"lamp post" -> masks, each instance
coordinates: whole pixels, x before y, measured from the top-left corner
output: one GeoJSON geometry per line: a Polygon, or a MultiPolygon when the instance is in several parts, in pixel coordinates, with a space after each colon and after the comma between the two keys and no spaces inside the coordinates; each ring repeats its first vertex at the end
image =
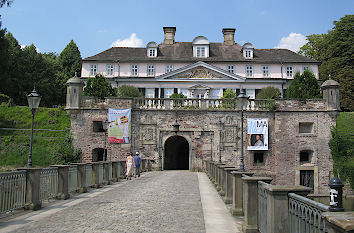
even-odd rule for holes
{"type": "Polygon", "coordinates": [[[243,113],[244,109],[244,101],[248,99],[248,98],[245,94],[242,88],[240,92],[240,94],[236,97],[241,100],[241,150],[240,167],[240,171],[245,171],[244,166],[244,139],[243,135],[244,135],[243,129],[244,125],[244,117],[243,113]]]}
{"type": "Polygon", "coordinates": [[[209,132],[211,139],[211,150],[210,157],[210,161],[213,161],[213,140],[214,132],[212,131],[209,132]]]}
{"type": "Polygon", "coordinates": [[[220,130],[220,134],[219,149],[219,159],[218,163],[222,163],[221,152],[221,145],[222,141],[221,143],[222,140],[221,133],[223,129],[223,124],[221,120],[220,119],[218,123],[220,130]]]}
{"type": "Polygon", "coordinates": [[[179,133],[179,128],[180,126],[177,121],[177,118],[176,120],[173,124],[172,127],[173,125],[173,130],[177,136],[178,131],[179,133]]]}
{"type": "Polygon", "coordinates": [[[107,161],[107,149],[106,145],[107,139],[107,132],[110,122],[106,120],[103,123],[103,128],[105,133],[104,140],[104,152],[103,161],[107,161]]]}
{"type": "Polygon", "coordinates": [[[34,119],[35,111],[38,107],[40,103],[41,97],[37,92],[36,92],[35,87],[32,92],[28,95],[27,96],[28,104],[32,114],[31,129],[30,146],[30,150],[28,160],[28,166],[29,168],[32,167],[32,154],[33,136],[33,131],[34,119]]]}

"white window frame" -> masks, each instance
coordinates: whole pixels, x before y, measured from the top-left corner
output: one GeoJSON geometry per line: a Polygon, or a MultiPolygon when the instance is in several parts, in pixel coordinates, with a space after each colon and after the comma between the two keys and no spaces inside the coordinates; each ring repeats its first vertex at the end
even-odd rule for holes
{"type": "Polygon", "coordinates": [[[196,57],[206,57],[206,47],[204,46],[196,46],[196,57]]]}
{"type": "Polygon", "coordinates": [[[235,74],[235,66],[233,65],[228,65],[227,68],[229,73],[235,74]]]}
{"type": "Polygon", "coordinates": [[[139,65],[137,64],[131,64],[131,76],[138,76],[139,72],[139,65]]]}
{"type": "Polygon", "coordinates": [[[270,66],[268,65],[263,65],[262,67],[262,71],[263,77],[270,77],[270,66]]]}
{"type": "Polygon", "coordinates": [[[173,64],[167,64],[166,67],[165,72],[166,70],[166,73],[172,72],[174,69],[174,68],[173,64]]]}
{"type": "Polygon", "coordinates": [[[90,64],[90,76],[95,76],[97,73],[98,68],[97,64],[90,64]]]}
{"type": "Polygon", "coordinates": [[[147,67],[147,76],[155,76],[155,65],[153,64],[148,64],[147,67]]]}
{"type": "Polygon", "coordinates": [[[112,64],[106,64],[106,75],[109,76],[113,76],[114,74],[114,65],[112,64]]]}
{"type": "Polygon", "coordinates": [[[253,71],[253,66],[248,65],[246,66],[245,67],[245,73],[246,77],[253,77],[254,72],[253,71]]]}
{"type": "Polygon", "coordinates": [[[292,66],[286,66],[286,77],[291,78],[294,76],[294,67],[292,66]]]}
{"type": "Polygon", "coordinates": [[[155,48],[149,48],[148,51],[148,55],[147,53],[148,57],[157,57],[157,49],[155,48]]]}

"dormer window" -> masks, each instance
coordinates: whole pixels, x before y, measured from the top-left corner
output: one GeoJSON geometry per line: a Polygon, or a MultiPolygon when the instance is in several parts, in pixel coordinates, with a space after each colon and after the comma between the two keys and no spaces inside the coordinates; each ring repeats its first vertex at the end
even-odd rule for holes
{"type": "Polygon", "coordinates": [[[193,45],[193,56],[199,58],[209,57],[209,46],[210,42],[209,41],[206,37],[202,36],[199,36],[195,38],[192,43],[193,45]]]}
{"type": "Polygon", "coordinates": [[[150,57],[157,57],[157,47],[158,47],[156,43],[157,42],[152,42],[154,41],[150,42],[147,45],[147,56],[150,57]]]}
{"type": "Polygon", "coordinates": [[[244,44],[242,49],[244,58],[248,59],[252,59],[253,58],[254,46],[250,43],[246,43],[244,44]]]}

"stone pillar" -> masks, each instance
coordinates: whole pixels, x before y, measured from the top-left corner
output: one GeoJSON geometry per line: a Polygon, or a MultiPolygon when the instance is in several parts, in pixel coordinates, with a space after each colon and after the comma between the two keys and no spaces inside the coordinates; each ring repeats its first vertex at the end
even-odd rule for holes
{"type": "Polygon", "coordinates": [[[290,232],[290,225],[289,206],[288,193],[294,193],[305,196],[311,192],[311,188],[303,186],[284,186],[267,185],[265,188],[267,195],[267,222],[266,226],[267,232],[278,233],[290,232]]]}
{"type": "Polygon", "coordinates": [[[40,174],[42,169],[38,168],[22,168],[17,170],[22,171],[26,171],[26,200],[25,209],[36,210],[37,210],[41,209],[41,205],[42,203],[40,199],[40,174]]]}
{"type": "Polygon", "coordinates": [[[112,161],[112,182],[117,182],[119,181],[120,171],[119,161],[112,161]]]}
{"type": "Polygon", "coordinates": [[[57,198],[63,200],[70,198],[69,189],[69,169],[70,165],[54,165],[50,167],[57,167],[58,169],[58,193],[57,198]]]}
{"type": "Polygon", "coordinates": [[[122,179],[123,178],[124,180],[125,176],[126,168],[125,169],[126,163],[125,161],[120,161],[120,167],[121,171],[120,175],[122,179]]]}
{"type": "Polygon", "coordinates": [[[244,214],[243,211],[243,189],[242,176],[247,175],[247,176],[251,176],[255,173],[251,172],[244,172],[234,171],[230,173],[233,175],[232,187],[233,191],[232,200],[232,206],[231,213],[234,215],[242,216],[244,214]]]}
{"type": "Polygon", "coordinates": [[[244,176],[243,178],[242,176],[243,186],[243,200],[244,206],[243,204],[244,217],[243,232],[246,233],[258,233],[258,181],[262,181],[268,183],[272,182],[272,178],[268,177],[256,177],[244,176]]]}
{"type": "Polygon", "coordinates": [[[224,183],[225,183],[225,195],[224,200],[225,204],[229,204],[232,203],[233,197],[232,198],[233,192],[233,187],[232,183],[233,177],[231,173],[232,171],[236,171],[239,169],[237,168],[224,168],[225,173],[226,171],[224,183]]]}
{"type": "Polygon", "coordinates": [[[84,193],[87,192],[86,181],[86,164],[84,163],[74,163],[71,165],[75,165],[77,166],[78,176],[77,184],[78,186],[78,190],[80,193],[84,193]]]}
{"type": "Polygon", "coordinates": [[[326,212],[322,213],[322,218],[325,220],[328,233],[345,233],[354,232],[354,212],[326,212]]]}
{"type": "Polygon", "coordinates": [[[99,188],[103,185],[100,182],[99,172],[99,168],[100,162],[94,162],[90,163],[92,164],[92,180],[93,186],[91,187],[95,188],[99,188]]]}
{"type": "Polygon", "coordinates": [[[107,185],[111,184],[111,181],[109,177],[110,170],[109,167],[113,164],[110,162],[103,162],[103,185],[107,185]]]}
{"type": "Polygon", "coordinates": [[[225,196],[226,184],[226,178],[227,172],[224,170],[227,168],[231,168],[236,169],[235,167],[231,166],[223,165],[225,166],[220,166],[219,168],[220,176],[219,181],[220,179],[220,184],[219,188],[220,186],[219,195],[221,196],[225,196]]]}
{"type": "Polygon", "coordinates": [[[220,174],[219,170],[220,172],[219,166],[222,166],[226,164],[222,163],[216,163],[215,166],[216,164],[215,169],[215,175],[216,173],[215,180],[215,185],[218,192],[220,189],[220,174]]]}

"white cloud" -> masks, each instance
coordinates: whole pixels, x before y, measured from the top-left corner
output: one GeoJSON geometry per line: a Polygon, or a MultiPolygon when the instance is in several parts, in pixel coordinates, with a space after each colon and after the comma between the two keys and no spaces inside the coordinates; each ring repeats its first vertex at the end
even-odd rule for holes
{"type": "Polygon", "coordinates": [[[295,33],[291,32],[287,37],[282,37],[279,43],[275,48],[283,48],[288,49],[294,52],[298,52],[300,48],[301,47],[308,42],[305,36],[299,33],[295,33]]]}
{"type": "MultiPolygon", "coordinates": [[[[22,50],[28,46],[26,45],[20,45],[21,50],[22,50]]],[[[40,51],[36,46],[36,52],[39,53],[40,53],[40,51]]]]}
{"type": "Polygon", "coordinates": [[[122,40],[118,39],[111,44],[112,47],[142,47],[143,45],[143,40],[137,37],[136,34],[137,33],[132,33],[129,38],[126,38],[122,40]]]}

